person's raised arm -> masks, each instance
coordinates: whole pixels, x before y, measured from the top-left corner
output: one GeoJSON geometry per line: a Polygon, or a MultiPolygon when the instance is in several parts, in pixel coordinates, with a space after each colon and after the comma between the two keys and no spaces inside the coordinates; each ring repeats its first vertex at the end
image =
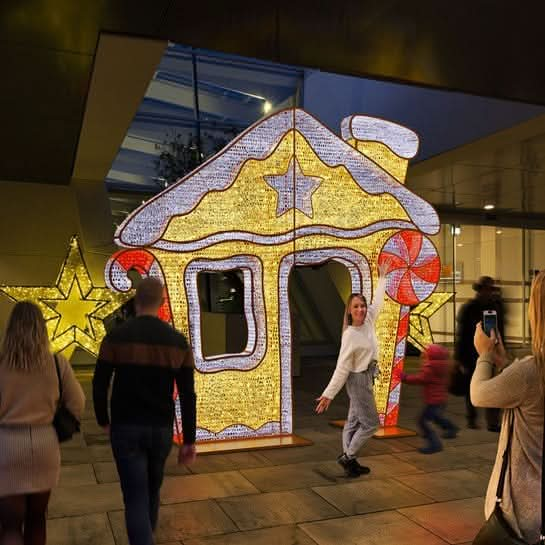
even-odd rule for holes
{"type": "Polygon", "coordinates": [[[390,269],[391,263],[388,259],[378,266],[378,274],[379,272],[378,282],[373,297],[372,303],[368,307],[368,313],[373,321],[376,319],[382,308],[384,302],[386,286],[386,275],[390,269]]]}

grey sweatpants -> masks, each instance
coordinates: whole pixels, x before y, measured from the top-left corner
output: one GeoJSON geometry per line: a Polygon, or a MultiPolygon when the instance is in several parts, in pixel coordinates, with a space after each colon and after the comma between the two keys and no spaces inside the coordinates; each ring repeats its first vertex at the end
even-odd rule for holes
{"type": "Polygon", "coordinates": [[[373,392],[373,368],[367,370],[359,373],[350,373],[346,383],[346,388],[350,401],[348,417],[343,430],[343,452],[350,458],[355,458],[358,452],[363,445],[375,432],[379,425],[379,419],[373,392]]]}

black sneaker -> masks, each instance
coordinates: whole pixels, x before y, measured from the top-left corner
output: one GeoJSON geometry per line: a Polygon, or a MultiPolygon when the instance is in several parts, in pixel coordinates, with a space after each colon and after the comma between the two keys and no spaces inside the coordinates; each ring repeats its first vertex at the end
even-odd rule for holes
{"type": "Polygon", "coordinates": [[[354,463],[354,466],[360,474],[361,475],[369,474],[371,470],[370,469],[369,467],[361,465],[357,460],[358,459],[354,459],[350,461],[354,463]]]}
{"type": "Polygon", "coordinates": [[[361,475],[360,471],[357,469],[357,465],[359,465],[355,459],[350,459],[344,454],[343,454],[337,458],[337,462],[343,467],[345,474],[346,478],[355,478],[361,475]]]}

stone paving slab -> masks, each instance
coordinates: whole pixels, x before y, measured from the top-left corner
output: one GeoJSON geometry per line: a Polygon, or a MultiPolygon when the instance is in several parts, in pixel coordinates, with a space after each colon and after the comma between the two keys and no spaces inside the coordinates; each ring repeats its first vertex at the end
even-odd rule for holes
{"type": "Polygon", "coordinates": [[[47,515],[51,518],[63,517],[96,513],[103,513],[109,511],[123,508],[122,496],[119,484],[115,483],[62,487],[55,488],[52,492],[47,515]]]}
{"type": "Polygon", "coordinates": [[[422,470],[428,472],[432,472],[445,470],[466,468],[470,465],[477,466],[488,461],[474,454],[467,454],[458,452],[453,448],[447,448],[440,452],[429,455],[422,454],[417,451],[392,454],[397,458],[417,467],[422,470]]]}
{"type": "Polygon", "coordinates": [[[358,459],[361,464],[367,466],[371,469],[371,473],[364,477],[373,479],[378,478],[385,478],[397,475],[401,475],[415,473],[421,473],[422,469],[411,463],[407,462],[392,454],[381,455],[366,457],[359,457],[358,459]]]}
{"type": "Polygon", "coordinates": [[[361,477],[348,484],[336,485],[324,487],[314,487],[313,490],[328,502],[347,515],[352,515],[394,509],[401,507],[428,504],[432,501],[430,497],[414,490],[392,479],[376,480],[365,480],[365,477],[361,477]]]}
{"type": "MultiPolygon", "coordinates": [[[[191,502],[173,505],[162,506],[159,515],[158,527],[156,533],[156,543],[162,545],[170,542],[185,541],[190,538],[211,535],[226,534],[237,530],[236,526],[225,514],[214,501],[206,500],[205,501],[191,502]]],[[[116,545],[129,545],[126,533],[124,514],[123,510],[108,513],[115,540],[116,545]]]]}
{"type": "Polygon", "coordinates": [[[169,504],[217,498],[239,496],[253,494],[258,494],[259,490],[243,476],[238,472],[233,471],[231,472],[220,472],[209,474],[205,474],[169,477],[165,477],[161,491],[161,504],[169,504]]]}
{"type": "Polygon", "coordinates": [[[396,512],[388,512],[340,518],[332,520],[309,523],[300,525],[301,529],[307,533],[318,545],[445,545],[445,541],[396,512]]]}
{"type": "Polygon", "coordinates": [[[87,515],[55,519],[47,521],[47,538],[49,544],[56,545],[115,545],[109,522],[106,513],[87,515]]]}
{"type": "Polygon", "coordinates": [[[311,462],[329,460],[334,460],[339,456],[341,448],[340,442],[332,441],[331,444],[316,444],[303,447],[279,449],[272,449],[260,451],[260,454],[273,464],[277,465],[282,464],[292,464],[306,462],[311,462]]]}
{"type": "Polygon", "coordinates": [[[283,525],[330,518],[341,516],[341,512],[310,490],[304,489],[291,491],[267,493],[258,495],[218,500],[220,506],[241,530],[246,530],[283,525]]]}
{"type": "Polygon", "coordinates": [[[184,545],[316,545],[316,542],[309,537],[303,530],[294,525],[286,525],[263,529],[218,536],[214,536],[184,540],[184,545]]]}
{"type": "Polygon", "coordinates": [[[478,497],[482,495],[488,484],[488,477],[483,474],[476,474],[475,472],[465,469],[454,470],[414,475],[398,476],[394,478],[407,486],[430,497],[439,502],[460,499],[478,497]]]}
{"type": "Polygon", "coordinates": [[[225,471],[263,467],[272,465],[271,461],[269,460],[258,451],[252,452],[241,452],[228,454],[206,455],[198,456],[196,462],[190,466],[191,473],[210,473],[220,471],[225,471]]]}
{"type": "Polygon", "coordinates": [[[115,462],[94,462],[93,465],[97,480],[100,483],[108,483],[119,482],[119,478],[115,462]]]}
{"type": "Polygon", "coordinates": [[[416,507],[406,508],[397,510],[412,520],[451,544],[458,544],[471,542],[484,522],[484,498],[472,498],[416,507]]]}
{"type": "Polygon", "coordinates": [[[450,447],[462,457],[467,456],[477,457],[488,462],[493,463],[496,459],[498,443],[497,442],[490,442],[468,445],[470,444],[463,445],[457,442],[450,447]]]}
{"type": "Polygon", "coordinates": [[[256,486],[260,491],[267,492],[271,492],[295,489],[300,488],[307,488],[327,484],[336,483],[342,476],[342,469],[337,463],[325,464],[317,462],[309,463],[291,464],[257,469],[241,470],[241,474],[256,486]]]}
{"type": "Polygon", "coordinates": [[[97,479],[92,464],[80,464],[78,465],[73,465],[61,466],[59,485],[60,487],[69,486],[78,486],[92,484],[97,484],[97,479]]]}

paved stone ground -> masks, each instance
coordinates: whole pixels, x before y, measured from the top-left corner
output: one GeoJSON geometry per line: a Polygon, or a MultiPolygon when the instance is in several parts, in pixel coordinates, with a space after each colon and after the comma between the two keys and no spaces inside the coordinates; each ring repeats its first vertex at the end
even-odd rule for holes
{"type": "MultiPolygon", "coordinates": [[[[301,377],[295,378],[295,433],[314,441],[313,446],[200,456],[192,467],[176,467],[174,447],[162,492],[162,505],[156,543],[164,545],[365,545],[418,545],[469,544],[483,522],[483,498],[496,450],[497,435],[484,430],[465,430],[463,401],[457,398],[450,399],[449,414],[462,429],[457,439],[446,441],[444,452],[422,456],[416,449],[422,443],[418,437],[399,439],[372,439],[362,450],[360,460],[371,468],[371,474],[355,480],[346,480],[335,460],[340,451],[340,430],[327,425],[329,420],[346,416],[347,401],[344,393],[336,399],[326,417],[313,414],[314,400],[328,381],[334,361],[303,364],[301,377]]],[[[53,492],[49,510],[48,543],[55,545],[127,545],[121,494],[108,440],[94,421],[91,403],[89,373],[80,376],[88,397],[82,435],[62,447],[63,462],[60,486],[53,492]]],[[[402,393],[400,425],[413,429],[420,406],[420,388],[404,386],[402,393]]],[[[416,361],[409,361],[409,367],[416,365],[416,361]]]]}

